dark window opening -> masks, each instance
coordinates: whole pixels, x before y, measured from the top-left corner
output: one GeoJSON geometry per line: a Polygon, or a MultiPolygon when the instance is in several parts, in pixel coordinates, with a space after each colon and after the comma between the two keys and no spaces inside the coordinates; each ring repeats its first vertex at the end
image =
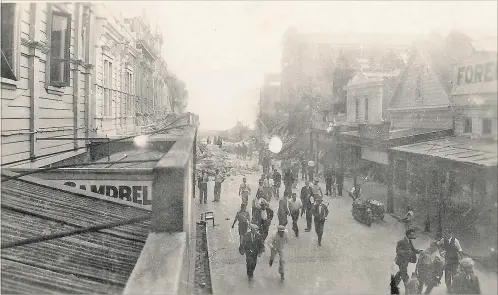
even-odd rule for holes
{"type": "Polygon", "coordinates": [[[492,120],[488,118],[484,118],[483,120],[482,118],[482,133],[485,134],[491,134],[492,132],[492,120]]]}
{"type": "Polygon", "coordinates": [[[1,6],[1,62],[1,77],[12,80],[17,80],[16,73],[14,69],[17,66],[15,58],[16,51],[15,48],[15,28],[16,20],[15,18],[16,4],[8,3],[2,3],[1,6]]]}
{"type": "Polygon", "coordinates": [[[464,133],[472,133],[472,119],[467,117],[466,118],[465,117],[463,121],[464,129],[464,133]]]}
{"type": "Polygon", "coordinates": [[[71,18],[70,14],[59,12],[52,12],[51,34],[50,69],[50,83],[51,85],[60,87],[69,85],[70,73],[70,54],[71,22],[71,18]]]}

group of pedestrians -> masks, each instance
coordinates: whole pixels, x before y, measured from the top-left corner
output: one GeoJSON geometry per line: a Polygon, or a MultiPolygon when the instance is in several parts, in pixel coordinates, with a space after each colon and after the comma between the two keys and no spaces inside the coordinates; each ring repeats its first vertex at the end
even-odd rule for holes
{"type": "Polygon", "coordinates": [[[277,169],[274,169],[273,174],[263,174],[258,182],[258,187],[251,203],[251,215],[248,211],[249,196],[251,195],[251,189],[244,176],[239,188],[239,195],[241,199],[240,209],[237,213],[232,224],[232,229],[238,222],[239,242],[239,253],[246,256],[246,268],[249,279],[253,278],[258,259],[265,250],[265,242],[271,251],[269,262],[270,268],[278,254],[279,260],[278,271],[284,281],[284,246],[288,240],[287,227],[290,215],[292,222],[292,230],[297,238],[300,235],[298,221],[300,216],[306,215],[306,233],[311,231],[313,218],[318,241],[318,245],[321,246],[325,221],[329,213],[327,206],[323,202],[323,193],[317,178],[312,185],[307,181],[301,190],[300,198],[292,189],[293,178],[284,178],[285,189],[283,196],[279,198],[281,176],[277,169]],[[278,221],[277,231],[268,239],[270,226],[275,215],[278,221]],[[275,213],[271,206],[273,198],[278,199],[278,204],[275,213]]]}
{"type": "Polygon", "coordinates": [[[241,159],[246,160],[248,156],[250,161],[251,159],[251,153],[248,146],[247,146],[244,141],[241,146],[239,143],[236,147],[236,151],[237,159],[241,159]]]}
{"type": "MultiPolygon", "coordinates": [[[[197,183],[199,191],[200,197],[200,204],[207,204],[207,189],[210,178],[207,171],[203,168],[200,175],[197,176],[197,183]]],[[[215,175],[213,179],[214,183],[213,202],[220,202],[221,190],[221,184],[225,181],[225,177],[222,174],[219,169],[215,169],[215,175]]]]}
{"type": "Polygon", "coordinates": [[[399,294],[398,284],[402,281],[404,282],[406,294],[421,294],[425,285],[424,294],[430,294],[434,287],[438,286],[444,273],[446,287],[448,294],[480,294],[481,292],[478,278],[473,272],[474,261],[469,257],[463,258],[463,251],[458,239],[455,238],[451,230],[446,229],[441,239],[437,241],[433,241],[428,248],[424,250],[416,249],[412,241],[416,239],[416,234],[417,230],[414,228],[408,228],[405,232],[405,237],[397,242],[395,263],[399,267],[399,271],[391,278],[392,294],[399,294]],[[407,270],[410,263],[416,263],[416,269],[410,278],[407,270]]]}

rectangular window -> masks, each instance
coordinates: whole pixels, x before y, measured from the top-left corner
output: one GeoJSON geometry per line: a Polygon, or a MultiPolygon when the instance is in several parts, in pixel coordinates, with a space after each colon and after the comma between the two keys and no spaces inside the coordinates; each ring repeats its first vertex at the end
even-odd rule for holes
{"type": "Polygon", "coordinates": [[[355,105],[356,110],[355,117],[357,121],[359,118],[359,100],[357,99],[355,100],[356,106],[355,105]]]}
{"type": "Polygon", "coordinates": [[[112,116],[112,83],[112,62],[108,61],[109,60],[104,60],[104,73],[103,77],[104,95],[104,111],[103,115],[106,116],[112,116]]]}
{"type": "Polygon", "coordinates": [[[369,118],[368,117],[368,98],[365,98],[365,122],[367,122],[369,118]]]}
{"type": "Polygon", "coordinates": [[[132,73],[128,72],[127,73],[129,83],[128,85],[127,108],[127,115],[132,115],[133,95],[133,78],[132,73]]]}
{"type": "Polygon", "coordinates": [[[467,117],[463,119],[464,133],[472,133],[472,119],[468,117],[467,117]]]}
{"type": "Polygon", "coordinates": [[[50,57],[50,85],[60,87],[69,85],[70,75],[70,49],[71,27],[71,14],[54,11],[52,13],[50,38],[51,42],[50,57]]]}
{"type": "Polygon", "coordinates": [[[482,121],[482,133],[485,134],[491,134],[492,132],[492,120],[488,118],[483,118],[482,121]]]}
{"type": "Polygon", "coordinates": [[[10,3],[1,3],[1,66],[1,77],[12,80],[17,80],[17,73],[16,69],[18,65],[18,61],[17,57],[18,51],[17,42],[18,36],[16,28],[17,23],[16,18],[16,4],[10,3]]]}

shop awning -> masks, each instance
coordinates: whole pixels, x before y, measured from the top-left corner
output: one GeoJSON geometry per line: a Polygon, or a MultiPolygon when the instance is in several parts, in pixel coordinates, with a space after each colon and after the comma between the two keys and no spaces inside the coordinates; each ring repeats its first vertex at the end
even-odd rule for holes
{"type": "Polygon", "coordinates": [[[463,137],[447,137],[445,138],[396,147],[394,147],[389,150],[420,155],[425,155],[458,162],[478,165],[488,167],[497,166],[498,162],[497,150],[498,146],[497,141],[491,141],[467,138],[463,137]]]}

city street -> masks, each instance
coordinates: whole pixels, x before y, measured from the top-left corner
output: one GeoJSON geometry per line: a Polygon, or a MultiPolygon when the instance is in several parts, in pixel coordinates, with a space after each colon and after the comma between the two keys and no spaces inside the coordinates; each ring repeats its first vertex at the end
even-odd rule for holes
{"type": "MultiPolygon", "coordinates": [[[[232,230],[231,225],[240,205],[238,191],[243,175],[228,179],[223,183],[220,203],[213,203],[213,181],[208,184],[208,204],[199,205],[197,200],[198,212],[214,211],[216,227],[209,223],[208,236],[211,260],[211,277],[214,294],[246,294],[250,293],[263,294],[387,294],[389,287],[389,275],[394,270],[395,244],[403,235],[403,226],[387,215],[385,221],[368,227],[355,221],[351,215],[351,200],[345,191],[340,198],[325,197],[324,202],[329,204],[330,213],[326,222],[323,242],[321,248],[317,244],[316,232],[304,232],[305,220],[299,219],[300,235],[297,239],[292,232],[290,216],[288,227],[289,243],[284,250],[286,263],[285,268],[286,280],[282,283],[279,278],[277,262],[271,269],[268,264],[269,252],[268,248],[258,261],[253,282],[249,283],[245,269],[245,257],[238,254],[238,236],[237,225],[232,230]]],[[[483,294],[497,294],[497,274],[481,271],[477,265],[476,272],[480,280],[483,294]]],[[[254,172],[245,175],[252,190],[250,201],[254,197],[257,187],[257,181],[261,173],[254,172]]],[[[429,238],[422,235],[414,243],[416,248],[423,249],[429,245],[429,238]]],[[[444,282],[434,290],[432,294],[447,294],[444,282]]],[[[215,157],[223,152],[213,145],[208,146],[215,157]]],[[[270,235],[275,232],[278,221],[274,218],[270,231],[270,235]]],[[[271,208],[276,211],[278,202],[272,199],[271,208]]],[[[347,181],[344,190],[350,190],[351,186],[347,181]]],[[[410,265],[409,272],[414,271],[414,265],[410,265]]],[[[300,180],[298,187],[299,191],[303,184],[300,180]]],[[[403,284],[400,284],[401,292],[404,292],[403,284]]]]}

